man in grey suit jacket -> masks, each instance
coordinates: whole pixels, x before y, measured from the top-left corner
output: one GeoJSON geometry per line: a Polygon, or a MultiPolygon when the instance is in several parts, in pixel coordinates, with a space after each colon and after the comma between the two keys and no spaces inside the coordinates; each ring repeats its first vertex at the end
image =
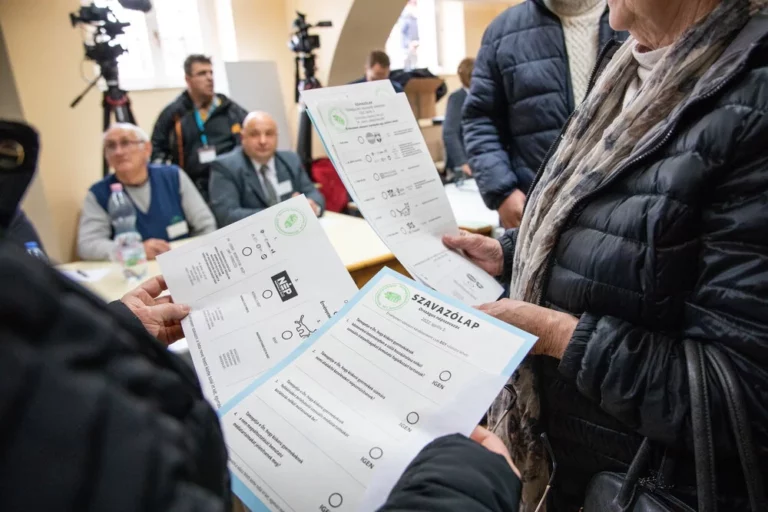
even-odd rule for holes
{"type": "Polygon", "coordinates": [[[276,150],[278,133],[275,121],[269,114],[262,112],[252,112],[244,120],[241,133],[242,146],[212,161],[209,189],[211,207],[220,227],[226,226],[298,194],[305,194],[316,215],[321,216],[325,205],[324,199],[307,175],[300,162],[298,155],[292,152],[276,150]]]}

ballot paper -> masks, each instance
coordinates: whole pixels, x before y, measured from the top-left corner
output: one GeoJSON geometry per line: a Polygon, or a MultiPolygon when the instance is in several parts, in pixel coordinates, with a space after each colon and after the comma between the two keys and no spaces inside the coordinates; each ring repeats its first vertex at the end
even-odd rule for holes
{"type": "Polygon", "coordinates": [[[284,360],[256,380],[218,411],[229,454],[234,491],[251,510],[290,511],[322,510],[339,511],[372,510],[383,501],[405,467],[425,444],[437,437],[455,432],[469,434],[535,341],[535,337],[385,268],[376,275],[345,307],[284,360]]]}
{"type": "Polygon", "coordinates": [[[441,292],[473,305],[495,301],[504,290],[493,277],[460,254],[445,247],[441,239],[444,234],[458,235],[458,226],[443,186],[406,96],[402,94],[389,94],[385,89],[373,90],[371,85],[366,90],[354,85],[327,89],[309,90],[302,93],[313,122],[337,170],[364,217],[408,271],[418,280],[441,292]]]}
{"type": "Polygon", "coordinates": [[[262,372],[272,367],[314,333],[355,294],[357,287],[339,258],[305,197],[297,196],[159,256],[158,261],[175,302],[189,305],[192,311],[182,324],[194,365],[205,395],[217,409],[262,372]]]}

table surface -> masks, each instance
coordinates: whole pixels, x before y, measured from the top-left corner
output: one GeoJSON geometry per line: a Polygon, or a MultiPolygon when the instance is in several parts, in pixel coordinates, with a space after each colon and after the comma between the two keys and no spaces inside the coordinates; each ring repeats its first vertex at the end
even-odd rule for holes
{"type": "MultiPolygon", "coordinates": [[[[393,259],[393,255],[364,219],[326,211],[320,222],[343,263],[350,272],[393,259]]],[[[58,266],[60,270],[85,271],[104,269],[112,269],[109,273],[98,281],[81,283],[106,301],[117,300],[139,283],[125,281],[116,263],[105,261],[79,261],[58,266]]],[[[149,261],[146,279],[161,274],[157,261],[149,261]]],[[[176,248],[187,242],[187,239],[171,243],[172,248],[176,248]]]]}
{"type": "Polygon", "coordinates": [[[452,183],[445,186],[445,190],[459,226],[476,230],[480,230],[488,227],[495,228],[500,226],[498,212],[488,209],[482,199],[476,183],[473,179],[467,179],[458,186],[452,183]]]}

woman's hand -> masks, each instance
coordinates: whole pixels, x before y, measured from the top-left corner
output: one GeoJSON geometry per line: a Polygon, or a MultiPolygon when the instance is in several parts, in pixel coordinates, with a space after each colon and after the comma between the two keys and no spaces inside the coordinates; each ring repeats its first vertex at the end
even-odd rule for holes
{"type": "Polygon", "coordinates": [[[509,452],[501,439],[489,430],[480,426],[476,426],[469,438],[491,451],[502,456],[506,459],[514,473],[520,478],[520,472],[513,462],[509,453],[509,452]]]}
{"type": "Polygon", "coordinates": [[[148,280],[124,296],[121,300],[141,322],[149,333],[165,344],[173,343],[183,337],[180,321],[187,316],[190,310],[188,306],[174,303],[169,295],[158,297],[168,287],[162,276],[157,276],[148,280]]]}
{"type": "Polygon", "coordinates": [[[532,354],[546,355],[561,359],[578,323],[578,318],[571,315],[535,305],[526,302],[508,299],[502,299],[496,302],[480,305],[478,309],[496,318],[537,336],[539,338],[532,350],[532,354]]]}
{"type": "Polygon", "coordinates": [[[452,249],[463,250],[468,258],[478,266],[493,276],[500,276],[503,271],[503,254],[501,244],[498,240],[484,235],[473,234],[460,229],[459,235],[455,236],[446,235],[441,239],[447,247],[452,249]]]}

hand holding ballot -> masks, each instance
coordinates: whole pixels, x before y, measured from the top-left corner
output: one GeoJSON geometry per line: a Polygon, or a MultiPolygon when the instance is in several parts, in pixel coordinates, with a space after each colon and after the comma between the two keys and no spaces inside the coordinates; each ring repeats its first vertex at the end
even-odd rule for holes
{"type": "Polygon", "coordinates": [[[303,91],[302,95],[313,122],[339,174],[364,217],[414,278],[441,292],[470,304],[479,304],[497,299],[503,290],[492,276],[457,252],[447,249],[441,240],[444,235],[459,235],[458,226],[444,189],[405,94],[394,94],[391,84],[369,82],[362,84],[303,91]]]}
{"type": "Polygon", "coordinates": [[[251,509],[286,510],[314,510],[324,506],[331,510],[373,510],[382,504],[401,474],[420,449],[438,437],[457,432],[468,435],[534,342],[536,338],[388,270],[384,269],[308,340],[277,365],[258,378],[218,411],[229,448],[234,490],[251,509]],[[304,482],[302,493],[294,492],[296,481],[304,482]]]}

